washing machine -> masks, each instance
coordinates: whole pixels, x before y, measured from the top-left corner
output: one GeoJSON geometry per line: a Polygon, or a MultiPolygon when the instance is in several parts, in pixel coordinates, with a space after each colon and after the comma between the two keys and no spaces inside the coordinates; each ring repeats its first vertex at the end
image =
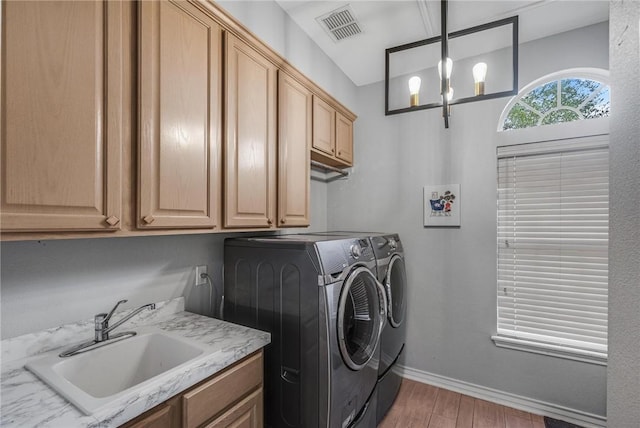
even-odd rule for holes
{"type": "Polygon", "coordinates": [[[406,338],[406,325],[405,321],[406,309],[406,291],[407,283],[403,247],[399,235],[395,233],[361,232],[345,231],[315,232],[319,236],[337,236],[357,238],[368,238],[371,243],[376,260],[378,282],[382,284],[385,291],[387,302],[387,321],[383,327],[380,339],[380,359],[376,392],[377,399],[376,408],[378,423],[383,420],[398,394],[402,380],[399,367],[404,365],[404,349],[406,338]]]}
{"type": "Polygon", "coordinates": [[[380,359],[380,335],[386,322],[386,293],[376,276],[376,259],[369,239],[308,235],[281,235],[264,237],[226,239],[224,249],[224,296],[223,319],[270,332],[272,341],[265,349],[264,403],[266,427],[335,428],[374,428],[377,422],[376,389],[380,359]]]}

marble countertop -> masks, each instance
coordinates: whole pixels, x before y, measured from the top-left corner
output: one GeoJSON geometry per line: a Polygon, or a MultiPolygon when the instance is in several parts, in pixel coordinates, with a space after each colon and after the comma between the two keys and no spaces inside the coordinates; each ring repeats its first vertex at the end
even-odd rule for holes
{"type": "MultiPolygon", "coordinates": [[[[156,310],[143,312],[133,318],[121,329],[134,331],[136,327],[150,326],[197,342],[207,347],[207,356],[196,360],[191,364],[187,364],[178,371],[160,375],[150,383],[133,387],[129,393],[91,415],[86,415],[44,383],[24,366],[28,362],[52,353],[58,353],[75,344],[91,339],[93,332],[93,319],[1,341],[0,427],[46,427],[63,428],[86,427],[116,427],[128,421],[265,346],[270,342],[270,334],[264,332],[184,311],[184,298],[179,298],[156,304],[156,310]]],[[[125,311],[114,315],[114,321],[125,315],[125,311]]]]}

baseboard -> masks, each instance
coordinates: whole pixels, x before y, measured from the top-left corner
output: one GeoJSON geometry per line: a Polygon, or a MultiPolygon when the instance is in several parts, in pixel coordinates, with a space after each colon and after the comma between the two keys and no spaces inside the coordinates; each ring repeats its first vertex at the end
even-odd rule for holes
{"type": "Polygon", "coordinates": [[[428,384],[470,396],[536,414],[542,415],[572,423],[587,428],[598,428],[606,426],[606,417],[561,406],[554,404],[477,385],[451,378],[403,366],[398,366],[398,372],[405,378],[428,384]]]}

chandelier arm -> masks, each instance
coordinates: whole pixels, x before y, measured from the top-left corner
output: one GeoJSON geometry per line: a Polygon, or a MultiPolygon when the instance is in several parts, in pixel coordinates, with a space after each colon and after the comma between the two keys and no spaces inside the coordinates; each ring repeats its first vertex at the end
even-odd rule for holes
{"type": "Polygon", "coordinates": [[[447,15],[448,11],[448,0],[441,0],[441,63],[443,67],[443,71],[441,81],[442,106],[444,123],[445,128],[449,128],[449,102],[448,98],[449,82],[446,69],[447,68],[448,48],[447,15]]]}

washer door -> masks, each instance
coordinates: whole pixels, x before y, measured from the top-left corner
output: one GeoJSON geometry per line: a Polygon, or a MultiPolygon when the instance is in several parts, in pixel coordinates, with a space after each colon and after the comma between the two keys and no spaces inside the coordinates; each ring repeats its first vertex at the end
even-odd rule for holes
{"type": "Polygon", "coordinates": [[[364,267],[358,267],[351,272],[346,279],[342,288],[339,302],[337,323],[339,348],[343,359],[347,366],[354,370],[359,370],[366,366],[373,356],[378,343],[386,312],[384,295],[380,294],[380,285],[370,270],[364,267]]]}
{"type": "Polygon", "coordinates": [[[403,259],[400,255],[394,254],[390,260],[384,285],[386,290],[388,303],[388,309],[387,313],[390,324],[396,329],[403,322],[405,311],[405,300],[406,278],[405,266],[403,259]]]}

